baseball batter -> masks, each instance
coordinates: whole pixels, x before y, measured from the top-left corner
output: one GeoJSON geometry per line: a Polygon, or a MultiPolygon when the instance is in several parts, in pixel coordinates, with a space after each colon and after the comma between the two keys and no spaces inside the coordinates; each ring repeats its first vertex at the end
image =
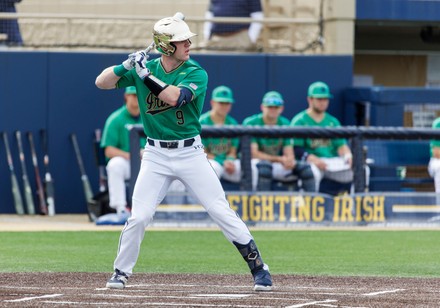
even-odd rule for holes
{"type": "Polygon", "coordinates": [[[176,179],[184,183],[189,192],[194,195],[221,229],[226,238],[235,245],[248,265],[254,278],[254,290],[259,291],[272,290],[272,280],[267,265],[264,264],[253,238],[245,224],[229,206],[219,180],[208,160],[200,136],[201,127],[199,120],[206,93],[208,77],[206,71],[190,57],[191,38],[197,34],[192,33],[184,20],[176,16],[161,19],[154,25],[153,36],[156,48],[162,57],[147,62],[148,56],[143,50],[132,54],[122,64],[106,68],[96,79],[97,88],[103,89],[124,88],[128,86],[136,86],[138,101],[147,142],[132,197],[132,215],[127,221],[121,234],[117,256],[114,262],[114,273],[107,283],[107,288],[123,289],[135,266],[146,228],[151,221],[158,205],[164,197],[171,182],[176,179]]]}

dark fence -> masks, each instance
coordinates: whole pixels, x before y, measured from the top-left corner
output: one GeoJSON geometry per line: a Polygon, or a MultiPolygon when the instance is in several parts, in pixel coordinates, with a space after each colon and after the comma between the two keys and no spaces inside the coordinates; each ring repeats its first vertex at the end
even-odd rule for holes
{"type": "MultiPolygon", "coordinates": [[[[356,192],[364,192],[366,188],[365,175],[365,168],[366,160],[364,148],[365,141],[370,140],[421,140],[440,139],[440,130],[428,128],[376,127],[357,127],[351,126],[327,128],[315,127],[252,127],[239,125],[237,126],[226,126],[222,127],[204,126],[202,130],[202,137],[239,137],[242,169],[243,173],[241,184],[241,190],[248,191],[252,190],[251,185],[251,162],[250,142],[252,136],[272,138],[283,137],[332,138],[345,138],[350,140],[350,146],[353,153],[354,187],[356,192]]],[[[130,197],[139,170],[140,162],[139,156],[137,152],[140,137],[145,135],[141,125],[136,125],[132,127],[130,134],[131,144],[131,170],[130,197]]]]}

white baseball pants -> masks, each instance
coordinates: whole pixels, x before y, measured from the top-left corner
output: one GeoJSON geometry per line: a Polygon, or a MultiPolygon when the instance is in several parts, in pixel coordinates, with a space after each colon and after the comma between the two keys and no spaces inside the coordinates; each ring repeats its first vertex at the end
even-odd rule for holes
{"type": "MultiPolygon", "coordinates": [[[[113,266],[130,276],[139,255],[140,246],[145,234],[145,229],[151,221],[158,205],[165,196],[169,186],[173,180],[178,179],[185,184],[187,190],[195,196],[221,230],[225,236],[230,242],[234,241],[245,245],[253,238],[245,224],[230,207],[226,199],[224,191],[217,176],[207,158],[200,137],[196,136],[192,146],[170,149],[158,147],[159,142],[155,140],[155,146],[147,145],[143,154],[140,171],[134,189],[132,203],[132,212],[121,234],[120,239],[118,253],[113,266]]],[[[179,142],[180,147],[184,142],[179,142]]]]}

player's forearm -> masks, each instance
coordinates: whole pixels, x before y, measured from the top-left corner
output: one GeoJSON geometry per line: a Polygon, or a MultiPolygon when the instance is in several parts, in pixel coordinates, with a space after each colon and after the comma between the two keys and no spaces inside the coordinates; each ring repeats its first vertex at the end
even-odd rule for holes
{"type": "Polygon", "coordinates": [[[107,146],[105,149],[105,156],[108,158],[118,157],[122,157],[128,160],[130,159],[130,153],[128,152],[126,152],[118,148],[111,146],[107,146]]]}
{"type": "Polygon", "coordinates": [[[114,65],[103,70],[100,75],[98,75],[95,81],[95,85],[100,89],[112,89],[116,88],[116,84],[119,80],[121,78],[114,73],[114,65]]]}
{"type": "Polygon", "coordinates": [[[180,88],[177,87],[173,85],[169,85],[160,93],[158,98],[162,101],[172,106],[176,106],[177,105],[180,94],[180,88]]]}
{"type": "Polygon", "coordinates": [[[262,160],[266,160],[272,162],[280,162],[281,157],[280,156],[272,155],[259,151],[256,151],[252,153],[252,157],[255,158],[262,160]]]}
{"type": "Polygon", "coordinates": [[[351,155],[351,151],[349,147],[347,145],[343,145],[338,148],[338,155],[341,157],[343,157],[347,155],[351,155]]]}

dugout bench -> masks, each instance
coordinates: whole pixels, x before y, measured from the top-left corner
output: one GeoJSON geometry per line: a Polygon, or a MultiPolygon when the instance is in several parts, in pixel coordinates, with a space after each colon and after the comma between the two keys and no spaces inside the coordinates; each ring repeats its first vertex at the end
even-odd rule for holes
{"type": "MultiPolygon", "coordinates": [[[[372,156],[370,167],[374,168],[373,182],[380,183],[398,183],[402,185],[389,188],[377,186],[371,187],[377,189],[388,189],[401,190],[411,183],[419,185],[425,182],[432,186],[432,180],[425,176],[419,178],[411,176],[409,167],[426,168],[429,160],[429,139],[440,139],[440,130],[429,128],[377,127],[350,126],[322,128],[321,127],[247,127],[238,125],[231,127],[202,127],[202,137],[239,137],[241,145],[241,160],[243,176],[240,185],[240,191],[252,191],[251,177],[252,179],[251,165],[250,142],[252,136],[271,138],[283,137],[314,138],[344,138],[349,139],[353,155],[354,187],[354,193],[362,193],[366,191],[365,162],[366,164],[365,145],[369,148],[369,152],[372,156]],[[399,178],[396,173],[399,166],[407,166],[407,174],[405,178],[399,178]],[[383,148],[385,152],[373,151],[374,146],[383,148]],[[388,170],[381,170],[382,166],[386,169],[387,164],[395,164],[388,170]],[[410,151],[415,148],[421,148],[417,151],[410,151]],[[408,153],[408,155],[398,156],[403,153],[408,153]],[[373,153],[379,153],[376,157],[373,153]],[[391,143],[396,141],[396,145],[391,143]]],[[[130,149],[137,149],[140,137],[145,136],[141,125],[133,125],[130,131],[130,149]]],[[[138,175],[140,164],[140,159],[137,153],[132,152],[131,169],[131,175],[138,175]]],[[[129,195],[130,197],[137,176],[132,176],[129,187],[129,195]]],[[[430,191],[434,191],[433,187],[430,191]]]]}
{"type": "Polygon", "coordinates": [[[434,184],[433,180],[429,175],[427,169],[430,157],[430,146],[429,141],[423,140],[366,140],[364,143],[366,150],[367,161],[370,168],[369,191],[434,191],[434,184]]]}

